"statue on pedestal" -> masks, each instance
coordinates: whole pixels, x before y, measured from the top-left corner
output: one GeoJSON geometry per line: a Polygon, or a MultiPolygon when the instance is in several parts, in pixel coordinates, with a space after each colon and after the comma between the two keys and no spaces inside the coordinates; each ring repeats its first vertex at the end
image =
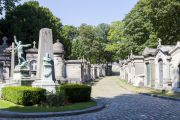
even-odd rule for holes
{"type": "Polygon", "coordinates": [[[13,80],[17,80],[20,81],[21,86],[22,85],[26,85],[31,84],[32,81],[31,80],[29,84],[27,81],[28,81],[30,77],[28,64],[24,57],[23,56],[23,49],[24,47],[28,47],[32,45],[30,44],[23,45],[21,41],[17,41],[16,36],[14,36],[14,40],[16,45],[15,50],[17,51],[18,57],[18,65],[16,65],[14,70],[13,73],[13,80]]]}
{"type": "Polygon", "coordinates": [[[52,81],[52,60],[47,52],[45,57],[43,57],[43,80],[48,80],[52,81]]]}
{"type": "Polygon", "coordinates": [[[16,66],[21,67],[27,67],[27,63],[23,56],[23,49],[24,47],[28,47],[32,45],[30,44],[23,45],[21,41],[17,42],[16,36],[14,36],[14,39],[16,46],[15,50],[16,48],[18,55],[18,65],[16,66]]]}

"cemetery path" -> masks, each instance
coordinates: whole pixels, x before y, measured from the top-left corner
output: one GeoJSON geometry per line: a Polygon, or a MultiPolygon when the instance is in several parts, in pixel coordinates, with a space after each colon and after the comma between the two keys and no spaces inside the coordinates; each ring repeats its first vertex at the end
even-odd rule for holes
{"type": "MultiPolygon", "coordinates": [[[[79,115],[62,117],[42,118],[32,118],[32,119],[33,120],[180,120],[180,102],[176,101],[162,99],[149,96],[146,96],[132,93],[120,87],[116,84],[117,78],[118,77],[106,77],[95,83],[92,90],[92,96],[95,98],[102,99],[104,100],[106,104],[106,108],[98,112],[91,113],[79,115]]],[[[18,120],[16,119],[10,119],[13,120],[18,120]]],[[[1,119],[4,120],[8,120],[6,119],[1,119]]],[[[26,119],[27,120],[31,120],[31,119],[26,119]]]]}

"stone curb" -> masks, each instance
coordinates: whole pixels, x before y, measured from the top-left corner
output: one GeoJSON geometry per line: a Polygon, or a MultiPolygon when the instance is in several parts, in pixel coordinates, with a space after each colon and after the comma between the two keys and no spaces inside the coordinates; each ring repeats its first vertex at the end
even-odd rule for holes
{"type": "Polygon", "coordinates": [[[158,95],[145,93],[140,93],[138,94],[149,96],[156,97],[168,100],[180,101],[180,99],[178,98],[169,97],[158,95]]]}
{"type": "Polygon", "coordinates": [[[94,112],[101,110],[104,108],[105,108],[105,106],[104,102],[100,101],[97,101],[96,99],[97,105],[97,106],[92,107],[81,110],[68,111],[62,112],[44,112],[32,113],[28,113],[16,112],[6,111],[0,110],[0,118],[37,118],[52,117],[58,117],[63,116],[76,115],[83,114],[87,113],[94,112]]]}

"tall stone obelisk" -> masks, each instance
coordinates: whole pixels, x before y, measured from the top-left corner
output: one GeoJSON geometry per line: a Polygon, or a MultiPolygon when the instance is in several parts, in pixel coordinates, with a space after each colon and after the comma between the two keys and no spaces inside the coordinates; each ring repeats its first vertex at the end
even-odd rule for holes
{"type": "Polygon", "coordinates": [[[37,74],[37,79],[41,79],[42,75],[43,59],[43,58],[46,54],[50,54],[49,55],[53,61],[53,41],[52,30],[47,28],[42,28],[40,31],[39,35],[39,39],[38,54],[38,58],[37,67],[37,71],[36,76],[37,74]]]}
{"type": "Polygon", "coordinates": [[[45,88],[47,91],[51,92],[55,92],[55,86],[57,85],[55,81],[54,63],[53,50],[53,41],[52,30],[47,28],[43,28],[40,30],[39,39],[38,53],[37,70],[36,76],[37,80],[32,84],[32,86],[45,88]]]}

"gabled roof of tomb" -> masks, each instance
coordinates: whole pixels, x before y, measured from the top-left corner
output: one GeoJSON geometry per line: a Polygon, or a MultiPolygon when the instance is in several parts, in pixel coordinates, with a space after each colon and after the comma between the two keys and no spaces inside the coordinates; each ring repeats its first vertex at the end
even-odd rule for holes
{"type": "MultiPolygon", "coordinates": [[[[82,58],[81,60],[68,60],[64,62],[67,64],[82,64],[83,62],[82,58]]],[[[83,61],[86,63],[88,61],[83,61]]]]}
{"type": "Polygon", "coordinates": [[[158,47],[155,53],[156,56],[159,51],[160,51],[165,54],[169,55],[170,50],[171,50],[176,46],[172,45],[162,45],[158,47]]]}
{"type": "Polygon", "coordinates": [[[36,47],[36,42],[34,40],[33,44],[33,48],[31,48],[24,51],[27,53],[38,53],[38,49],[36,47]]]}
{"type": "Polygon", "coordinates": [[[176,46],[168,52],[171,54],[173,53],[177,50],[180,49],[180,42],[178,41],[176,46]]]}
{"type": "Polygon", "coordinates": [[[38,49],[36,48],[31,48],[24,51],[27,53],[38,53],[38,49]]]}
{"type": "Polygon", "coordinates": [[[148,56],[155,56],[156,50],[158,50],[154,48],[150,48],[146,47],[143,52],[142,55],[147,57],[148,56]]]}

